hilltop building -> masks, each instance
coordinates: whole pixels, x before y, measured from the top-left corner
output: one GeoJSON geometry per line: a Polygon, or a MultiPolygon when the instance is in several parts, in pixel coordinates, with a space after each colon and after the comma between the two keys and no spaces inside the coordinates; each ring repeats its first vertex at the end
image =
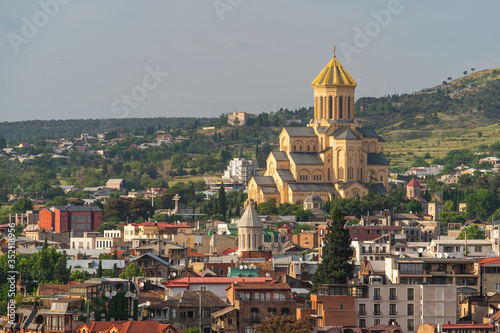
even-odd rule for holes
{"type": "Polygon", "coordinates": [[[284,127],[279,136],[280,150],[271,152],[267,160],[267,169],[264,176],[254,176],[249,183],[249,198],[258,203],[264,202],[273,197],[277,203],[287,203],[302,204],[308,195],[316,194],[324,201],[333,196],[351,198],[358,195],[363,196],[368,193],[368,184],[372,182],[377,193],[387,193],[389,164],[384,155],[384,141],[373,129],[363,128],[361,123],[354,117],[354,92],[357,84],[336,58],[335,53],[332,59],[312,83],[314,91],[314,117],[306,127],[284,127]]]}

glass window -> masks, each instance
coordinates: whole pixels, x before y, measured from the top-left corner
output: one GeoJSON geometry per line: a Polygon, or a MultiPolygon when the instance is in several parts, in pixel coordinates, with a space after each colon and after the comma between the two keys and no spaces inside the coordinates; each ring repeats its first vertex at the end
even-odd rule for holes
{"type": "Polygon", "coordinates": [[[364,319],[359,319],[359,327],[366,327],[366,320],[364,319]]]}
{"type": "Polygon", "coordinates": [[[407,322],[407,330],[410,331],[414,331],[414,320],[412,319],[408,319],[407,322]]]}
{"type": "Polygon", "coordinates": [[[407,291],[407,300],[414,300],[414,288],[408,288],[407,291]]]}
{"type": "Polygon", "coordinates": [[[381,298],[380,292],[380,288],[374,288],[374,297],[373,295],[374,300],[380,300],[381,298]]]}
{"type": "Polygon", "coordinates": [[[414,304],[407,304],[407,315],[410,316],[414,315],[414,304]]]}

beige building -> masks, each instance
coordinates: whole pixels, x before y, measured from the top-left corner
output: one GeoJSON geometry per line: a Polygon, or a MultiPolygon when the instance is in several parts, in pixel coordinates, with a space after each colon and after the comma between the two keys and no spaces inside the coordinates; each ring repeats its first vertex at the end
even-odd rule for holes
{"type": "Polygon", "coordinates": [[[400,325],[404,332],[416,332],[419,325],[427,323],[439,324],[443,324],[448,321],[453,322],[457,321],[456,302],[457,285],[427,285],[423,284],[417,285],[395,285],[368,285],[368,296],[363,298],[359,297],[355,298],[355,307],[357,312],[358,324],[361,327],[369,327],[380,324],[385,324],[389,322],[396,322],[400,325]]]}
{"type": "Polygon", "coordinates": [[[249,118],[255,118],[258,116],[257,115],[244,112],[239,112],[235,111],[227,114],[228,122],[229,125],[236,126],[245,126],[249,118]]]}
{"type": "Polygon", "coordinates": [[[312,83],[314,91],[314,117],[306,127],[284,127],[279,136],[280,150],[271,152],[267,160],[267,169],[264,176],[254,176],[249,183],[249,198],[258,203],[264,202],[273,197],[279,203],[287,203],[302,204],[307,195],[316,194],[324,201],[333,196],[348,198],[367,195],[368,191],[367,184],[372,181],[375,185],[375,190],[380,193],[387,193],[389,164],[384,155],[384,141],[373,129],[363,128],[361,124],[354,116],[354,92],[357,84],[338,61],[335,55],[332,59],[312,83]]]}

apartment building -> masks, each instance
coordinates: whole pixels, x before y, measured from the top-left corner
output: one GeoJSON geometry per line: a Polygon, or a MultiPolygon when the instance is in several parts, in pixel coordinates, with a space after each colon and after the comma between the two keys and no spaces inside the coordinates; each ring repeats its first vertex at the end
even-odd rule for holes
{"type": "Polygon", "coordinates": [[[69,205],[67,206],[54,206],[40,210],[40,218],[38,226],[45,229],[59,233],[62,232],[73,232],[74,236],[79,237],[83,236],[84,232],[96,231],[103,221],[103,212],[101,208],[97,206],[81,206],[69,205]]]}

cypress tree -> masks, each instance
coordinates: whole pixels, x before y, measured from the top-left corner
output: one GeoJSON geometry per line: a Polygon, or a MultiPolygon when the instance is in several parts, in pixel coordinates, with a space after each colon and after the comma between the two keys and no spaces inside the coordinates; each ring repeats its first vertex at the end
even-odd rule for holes
{"type": "Polygon", "coordinates": [[[218,202],[217,207],[218,209],[218,213],[226,217],[227,205],[226,199],[224,185],[222,181],[218,193],[218,202]]]}
{"type": "Polygon", "coordinates": [[[344,214],[339,208],[335,207],[331,212],[332,222],[329,223],[326,229],[326,234],[322,251],[322,260],[312,278],[314,286],[312,292],[317,293],[318,284],[343,284],[347,283],[349,279],[353,277],[354,267],[352,260],[353,250],[350,246],[351,244],[349,232],[344,226],[346,222],[344,214]]]}
{"type": "Polygon", "coordinates": [[[101,278],[103,274],[102,264],[102,260],[99,260],[99,262],[97,271],[96,275],[97,273],[97,277],[101,278]]]}

